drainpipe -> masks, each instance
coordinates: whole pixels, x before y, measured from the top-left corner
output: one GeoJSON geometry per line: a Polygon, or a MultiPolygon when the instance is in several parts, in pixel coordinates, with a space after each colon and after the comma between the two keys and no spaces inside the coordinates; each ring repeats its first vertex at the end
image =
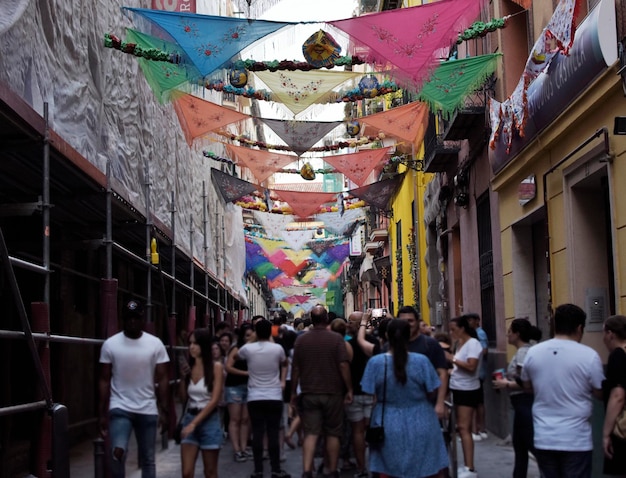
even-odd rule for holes
{"type": "MultiPolygon", "coordinates": [[[[545,213],[545,250],[547,274],[548,300],[548,314],[552,317],[552,300],[550,248],[550,230],[548,212],[548,205],[547,176],[554,172],[558,168],[594,140],[603,135],[604,145],[604,151],[608,158],[610,154],[609,132],[606,126],[597,130],[593,135],[588,138],[554,165],[547,171],[543,175],[542,185],[543,189],[543,205],[545,213]]],[[[554,335],[553,325],[552,320],[550,323],[551,335],[554,335]]]]}

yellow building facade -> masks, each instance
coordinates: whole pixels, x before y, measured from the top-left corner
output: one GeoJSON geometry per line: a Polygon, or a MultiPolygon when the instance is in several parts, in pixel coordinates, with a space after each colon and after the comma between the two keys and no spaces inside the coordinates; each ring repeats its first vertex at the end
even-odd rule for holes
{"type": "Polygon", "coordinates": [[[405,174],[404,179],[398,191],[391,204],[393,213],[390,223],[390,236],[392,275],[392,301],[394,305],[394,314],[401,307],[405,305],[413,305],[420,313],[422,318],[430,324],[430,311],[427,300],[426,292],[427,270],[424,264],[424,257],[423,252],[426,247],[426,238],[423,220],[424,212],[424,205],[423,200],[425,188],[432,175],[408,167],[400,164],[398,172],[405,174]]]}
{"type": "MultiPolygon", "coordinates": [[[[580,26],[570,56],[558,58],[546,80],[529,88],[530,127],[526,138],[515,138],[508,156],[500,145],[489,154],[493,171],[492,188],[498,194],[501,232],[502,266],[506,327],[513,318],[528,317],[542,329],[544,338],[551,335],[551,312],[557,305],[568,302],[577,304],[587,312],[587,323],[583,342],[593,347],[605,358],[606,351],[602,341],[602,322],[610,315],[626,312],[626,196],[620,190],[626,176],[624,156],[626,150],[626,127],[622,127],[622,115],[626,114],[624,79],[618,74],[617,41],[615,37],[615,8],[612,1],[602,1],[580,26]]],[[[498,336],[498,347],[506,348],[506,336],[498,336]]]]}

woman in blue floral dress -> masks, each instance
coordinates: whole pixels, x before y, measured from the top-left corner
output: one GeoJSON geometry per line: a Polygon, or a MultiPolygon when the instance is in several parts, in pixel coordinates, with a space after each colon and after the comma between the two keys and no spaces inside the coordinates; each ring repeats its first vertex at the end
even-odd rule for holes
{"type": "Polygon", "coordinates": [[[388,324],[387,333],[391,352],[372,357],[368,362],[361,383],[364,393],[376,395],[377,402],[372,414],[370,426],[381,426],[382,420],[384,395],[384,422],[385,436],[383,444],[379,447],[370,447],[370,471],[384,474],[391,477],[406,478],[420,478],[436,476],[440,470],[448,467],[448,457],[439,423],[433,404],[440,381],[436,372],[430,362],[424,355],[407,352],[410,330],[409,323],[395,319],[388,324]],[[386,369],[386,392],[384,388],[385,367],[386,369]]]}

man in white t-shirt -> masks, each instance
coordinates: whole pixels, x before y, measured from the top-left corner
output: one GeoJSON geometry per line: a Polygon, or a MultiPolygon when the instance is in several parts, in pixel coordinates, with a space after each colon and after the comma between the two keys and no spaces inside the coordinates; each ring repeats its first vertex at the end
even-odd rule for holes
{"type": "Polygon", "coordinates": [[[267,433],[268,452],[270,461],[272,478],[290,478],[290,475],[280,468],[279,432],[283,411],[283,390],[285,386],[287,363],[286,355],[282,346],[270,341],[272,330],[272,325],[268,320],[262,319],[255,323],[256,342],[248,343],[241,347],[236,357],[247,361],[248,375],[248,393],[247,402],[252,430],[252,435],[254,466],[253,478],[263,478],[263,437],[267,433]]]}
{"type": "Polygon", "coordinates": [[[590,418],[592,411],[592,397],[602,398],[601,386],[604,376],[600,356],[591,348],[579,343],[583,336],[586,317],[585,312],[574,304],[563,304],[556,308],[554,317],[555,335],[553,339],[538,344],[530,348],[523,363],[521,376],[526,389],[535,393],[532,411],[534,428],[534,442],[538,464],[544,478],[591,478],[593,442],[590,418]]]}
{"type": "Polygon", "coordinates": [[[161,339],[143,331],[144,321],[143,307],[139,302],[132,300],[125,304],[123,311],[123,331],[112,336],[103,343],[100,356],[101,372],[99,382],[100,410],[100,432],[103,437],[110,436],[112,453],[111,460],[112,477],[121,478],[125,476],[125,461],[131,430],[135,432],[143,478],[152,478],[156,477],[155,456],[155,446],[158,424],[164,429],[167,425],[168,378],[167,365],[169,358],[161,339]],[[155,378],[158,385],[158,404],[155,390],[155,378]]]}

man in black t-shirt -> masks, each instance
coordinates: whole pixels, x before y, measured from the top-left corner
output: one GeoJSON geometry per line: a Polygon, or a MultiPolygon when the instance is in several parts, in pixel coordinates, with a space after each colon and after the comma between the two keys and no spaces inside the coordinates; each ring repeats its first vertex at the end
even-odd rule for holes
{"type": "Polygon", "coordinates": [[[405,320],[409,323],[411,332],[408,348],[410,352],[419,353],[426,355],[436,370],[441,382],[438,392],[435,410],[439,418],[443,418],[445,409],[445,398],[447,393],[448,383],[448,371],[446,359],[443,350],[437,341],[433,338],[420,333],[420,322],[419,315],[413,307],[409,306],[405,306],[399,309],[397,319],[405,320]]]}
{"type": "MultiPolygon", "coordinates": [[[[353,358],[350,364],[353,392],[353,399],[352,403],[346,406],[346,413],[352,429],[352,441],[355,457],[357,464],[357,472],[354,476],[358,478],[369,476],[366,469],[365,452],[365,432],[368,425],[372,410],[374,401],[374,397],[363,392],[360,384],[369,356],[363,350],[359,344],[357,336],[363,315],[363,312],[355,311],[349,315],[348,322],[348,333],[352,337],[349,342],[353,350],[353,358]]],[[[370,336],[366,336],[366,340],[376,346],[377,340],[370,336]]]]}

